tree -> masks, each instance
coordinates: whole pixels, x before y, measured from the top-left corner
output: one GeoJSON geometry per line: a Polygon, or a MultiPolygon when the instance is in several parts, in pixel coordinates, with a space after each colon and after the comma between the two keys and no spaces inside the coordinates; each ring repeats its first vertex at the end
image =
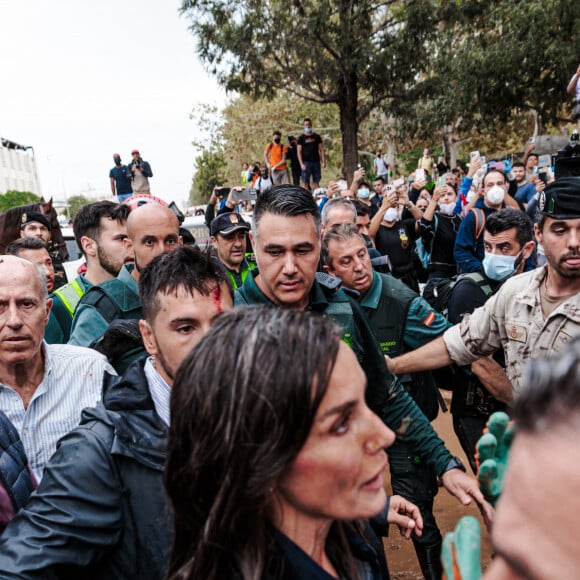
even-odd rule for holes
{"type": "Polygon", "coordinates": [[[91,200],[82,195],[76,195],[68,198],[69,212],[70,219],[74,219],[76,215],[80,208],[92,202],[91,200]]]}
{"type": "Polygon", "coordinates": [[[503,132],[509,120],[523,126],[528,136],[542,131],[542,124],[568,122],[571,110],[566,102],[566,86],[580,59],[578,36],[580,29],[580,4],[575,0],[534,0],[518,1],[496,0],[458,0],[441,3],[441,20],[437,37],[430,40],[431,67],[422,73],[419,99],[407,102],[400,100],[394,103],[390,110],[398,119],[402,131],[409,134],[428,136],[444,132],[460,140],[487,132],[503,132]]]}
{"type": "Polygon", "coordinates": [[[190,202],[193,204],[207,203],[214,187],[224,184],[224,178],[223,172],[226,165],[224,158],[223,150],[219,147],[214,145],[207,149],[202,149],[201,153],[195,160],[196,169],[190,194],[190,202]]]}
{"type": "Polygon", "coordinates": [[[29,192],[25,192],[10,190],[0,196],[0,213],[4,212],[11,208],[23,205],[34,204],[38,203],[40,201],[40,197],[33,193],[29,192]]]}
{"type": "Polygon", "coordinates": [[[191,28],[198,40],[198,54],[210,71],[227,90],[259,97],[270,97],[282,89],[314,103],[338,106],[344,166],[350,175],[358,162],[358,126],[385,99],[408,99],[418,73],[427,65],[427,40],[437,33],[436,5],[430,0],[294,0],[290,2],[279,0],[240,0],[234,3],[227,0],[182,0],[182,11],[190,18],[191,28]]]}

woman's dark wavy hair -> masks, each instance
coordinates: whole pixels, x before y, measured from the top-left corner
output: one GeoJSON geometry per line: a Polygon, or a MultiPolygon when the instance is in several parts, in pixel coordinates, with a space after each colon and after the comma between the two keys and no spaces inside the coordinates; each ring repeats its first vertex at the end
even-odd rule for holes
{"type": "MultiPolygon", "coordinates": [[[[169,569],[169,578],[216,580],[237,571],[244,580],[259,580],[267,570],[275,578],[281,573],[273,559],[272,516],[276,508],[272,492],[307,440],[316,412],[325,393],[338,352],[341,335],[339,328],[329,320],[311,313],[262,307],[248,307],[234,310],[221,316],[180,366],[172,389],[170,439],[165,481],[174,512],[175,534],[169,569]]],[[[348,552],[340,524],[336,524],[329,540],[345,560],[344,569],[349,567],[348,552]]]]}

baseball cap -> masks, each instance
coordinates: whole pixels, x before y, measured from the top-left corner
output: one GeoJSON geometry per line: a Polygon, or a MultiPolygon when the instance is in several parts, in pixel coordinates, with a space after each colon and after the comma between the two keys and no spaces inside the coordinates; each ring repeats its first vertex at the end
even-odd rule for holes
{"type": "Polygon", "coordinates": [[[21,228],[23,228],[27,225],[33,222],[37,222],[42,224],[50,230],[50,225],[46,217],[42,214],[38,212],[30,211],[32,212],[26,212],[22,214],[21,223],[21,228]]]}
{"type": "Polygon", "coordinates": [[[580,177],[562,177],[551,183],[540,194],[538,200],[538,208],[541,214],[554,219],[573,219],[580,218],[580,177]]]}
{"type": "Polygon", "coordinates": [[[134,149],[131,151],[131,155],[136,154],[140,154],[138,149],[134,149]]]}
{"type": "Polygon", "coordinates": [[[118,153],[114,153],[113,156],[113,158],[121,158],[120,154],[118,153]]]}
{"type": "Polygon", "coordinates": [[[238,230],[250,231],[250,224],[243,219],[240,215],[235,212],[227,212],[219,215],[213,219],[210,225],[210,233],[213,237],[217,234],[227,235],[238,230]]]}

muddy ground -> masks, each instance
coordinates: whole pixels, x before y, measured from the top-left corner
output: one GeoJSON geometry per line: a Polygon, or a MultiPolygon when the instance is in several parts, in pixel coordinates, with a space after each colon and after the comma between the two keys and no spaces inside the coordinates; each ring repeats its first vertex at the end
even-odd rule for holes
{"type": "MultiPolygon", "coordinates": [[[[442,487],[435,500],[435,515],[442,534],[453,530],[458,520],[464,515],[474,515],[480,520],[482,531],[482,563],[484,567],[490,562],[491,547],[490,540],[478,510],[472,506],[464,507],[442,487]]],[[[412,542],[404,539],[400,536],[396,527],[391,526],[389,538],[385,538],[385,544],[390,572],[392,579],[401,580],[419,579],[423,577],[415,555],[412,542]]],[[[445,442],[449,450],[463,460],[467,467],[469,464],[454,433],[450,412],[444,413],[440,410],[438,417],[433,423],[434,428],[445,442]]],[[[450,393],[441,390],[441,392],[449,408],[450,402],[450,393]]],[[[468,473],[472,474],[469,466],[468,473]]]]}

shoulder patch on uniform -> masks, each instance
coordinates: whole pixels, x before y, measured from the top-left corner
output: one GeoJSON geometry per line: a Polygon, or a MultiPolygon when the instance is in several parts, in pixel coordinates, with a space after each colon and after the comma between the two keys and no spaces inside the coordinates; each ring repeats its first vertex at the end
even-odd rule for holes
{"type": "Polygon", "coordinates": [[[433,323],[435,319],[436,316],[434,312],[432,311],[429,312],[429,313],[423,321],[423,323],[425,326],[430,327],[433,323]]]}

